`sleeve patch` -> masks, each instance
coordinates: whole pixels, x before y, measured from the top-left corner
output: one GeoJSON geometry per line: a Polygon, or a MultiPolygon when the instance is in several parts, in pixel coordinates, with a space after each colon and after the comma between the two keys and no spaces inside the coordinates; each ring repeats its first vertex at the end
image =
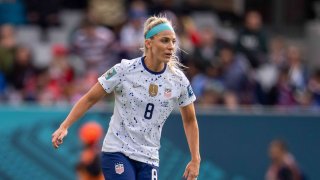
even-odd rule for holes
{"type": "Polygon", "coordinates": [[[115,69],[116,68],[113,68],[109,70],[105,73],[105,79],[108,80],[112,77],[117,73],[115,69]]]}
{"type": "Polygon", "coordinates": [[[189,99],[192,95],[193,96],[194,93],[193,92],[191,85],[188,85],[187,87],[188,95],[189,99]]]}

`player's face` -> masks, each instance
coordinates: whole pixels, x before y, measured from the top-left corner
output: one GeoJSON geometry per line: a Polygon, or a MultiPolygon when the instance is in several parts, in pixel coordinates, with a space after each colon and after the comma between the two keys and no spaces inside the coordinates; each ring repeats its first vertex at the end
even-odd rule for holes
{"type": "Polygon", "coordinates": [[[167,30],[169,31],[165,31],[161,32],[153,37],[152,40],[150,49],[153,57],[154,57],[154,59],[160,62],[167,63],[171,59],[174,54],[176,39],[175,33],[171,31],[167,30]]]}
{"type": "Polygon", "coordinates": [[[269,149],[269,154],[270,158],[274,161],[279,161],[281,160],[282,152],[281,148],[274,144],[272,144],[269,149]]]}

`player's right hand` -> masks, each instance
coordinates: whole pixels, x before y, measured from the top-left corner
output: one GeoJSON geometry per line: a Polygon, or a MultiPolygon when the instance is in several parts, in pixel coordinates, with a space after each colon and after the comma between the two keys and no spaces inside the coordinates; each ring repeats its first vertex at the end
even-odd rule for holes
{"type": "Polygon", "coordinates": [[[197,180],[198,174],[199,176],[200,162],[198,161],[190,161],[187,165],[187,166],[183,175],[184,179],[189,180],[197,180]]]}
{"type": "Polygon", "coordinates": [[[52,134],[52,143],[54,148],[58,148],[63,142],[63,138],[68,134],[68,130],[66,128],[60,127],[52,134]]]}

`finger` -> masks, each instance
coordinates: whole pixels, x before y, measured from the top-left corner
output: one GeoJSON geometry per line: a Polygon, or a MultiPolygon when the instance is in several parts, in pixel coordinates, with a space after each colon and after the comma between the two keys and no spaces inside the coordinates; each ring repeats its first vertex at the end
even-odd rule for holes
{"type": "Polygon", "coordinates": [[[55,147],[56,143],[55,145],[57,139],[55,135],[53,138],[52,136],[52,143],[55,147]]]}
{"type": "Polygon", "coordinates": [[[52,143],[55,145],[57,141],[58,137],[58,136],[55,135],[52,139],[52,143]]]}
{"type": "Polygon", "coordinates": [[[183,175],[183,178],[186,179],[188,178],[189,171],[190,170],[186,169],[183,175]]]}
{"type": "Polygon", "coordinates": [[[52,143],[55,148],[59,147],[58,146],[57,138],[55,137],[52,139],[52,143]]]}
{"type": "Polygon", "coordinates": [[[60,135],[57,139],[58,142],[62,142],[64,137],[65,136],[60,135]]]}
{"type": "Polygon", "coordinates": [[[54,143],[54,147],[57,148],[63,143],[63,140],[62,140],[58,138],[58,140],[57,138],[55,142],[54,143]]]}
{"type": "Polygon", "coordinates": [[[64,142],[63,141],[64,137],[68,134],[65,132],[61,132],[56,141],[57,141],[57,144],[60,145],[64,142]]]}
{"type": "Polygon", "coordinates": [[[197,177],[195,176],[190,176],[186,179],[189,180],[197,180],[197,177]]]}
{"type": "Polygon", "coordinates": [[[58,137],[57,140],[59,143],[62,143],[65,136],[62,132],[58,137]]]}
{"type": "Polygon", "coordinates": [[[58,145],[56,141],[52,142],[54,148],[58,148],[58,145]]]}
{"type": "Polygon", "coordinates": [[[193,180],[197,178],[197,176],[191,173],[189,173],[188,180],[191,179],[189,180],[193,180]]]}
{"type": "Polygon", "coordinates": [[[52,143],[55,148],[58,148],[58,140],[57,142],[59,135],[59,133],[57,132],[55,132],[53,137],[52,138],[52,143]]]}

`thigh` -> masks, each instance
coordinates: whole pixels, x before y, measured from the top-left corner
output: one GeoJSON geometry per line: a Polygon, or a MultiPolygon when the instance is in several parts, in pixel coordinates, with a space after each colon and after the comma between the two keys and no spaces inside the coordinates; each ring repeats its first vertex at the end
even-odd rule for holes
{"type": "Polygon", "coordinates": [[[137,172],[137,179],[140,180],[158,180],[158,172],[159,168],[155,166],[149,165],[151,164],[141,163],[141,166],[138,167],[140,167],[138,171],[137,172]]]}
{"type": "Polygon", "coordinates": [[[130,161],[126,156],[121,153],[112,153],[102,152],[101,165],[104,176],[106,180],[135,180],[136,173],[134,167],[130,161]]]}

